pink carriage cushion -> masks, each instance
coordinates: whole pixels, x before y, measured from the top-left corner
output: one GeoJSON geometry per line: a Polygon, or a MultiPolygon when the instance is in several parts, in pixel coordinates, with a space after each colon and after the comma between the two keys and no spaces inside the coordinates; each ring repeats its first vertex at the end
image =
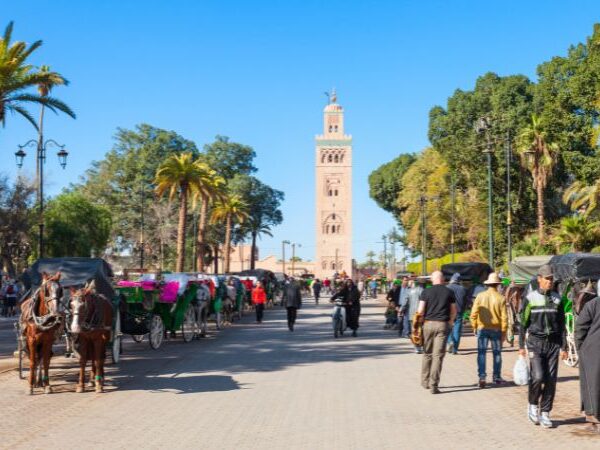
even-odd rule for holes
{"type": "Polygon", "coordinates": [[[141,286],[144,291],[150,291],[155,290],[158,288],[158,284],[156,281],[150,280],[144,280],[146,281],[141,281],[141,286]]]}
{"type": "Polygon", "coordinates": [[[140,287],[140,282],[126,280],[122,280],[117,283],[117,286],[122,287],[140,287]]]}
{"type": "Polygon", "coordinates": [[[176,302],[179,286],[179,282],[175,281],[170,281],[165,284],[161,289],[160,300],[161,302],[172,303],[176,302]]]}

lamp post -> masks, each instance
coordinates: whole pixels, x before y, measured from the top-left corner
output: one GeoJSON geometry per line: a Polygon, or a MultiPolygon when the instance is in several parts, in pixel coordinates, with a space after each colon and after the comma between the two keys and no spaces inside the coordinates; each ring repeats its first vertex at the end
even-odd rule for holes
{"type": "Polygon", "coordinates": [[[451,248],[451,263],[455,263],[455,214],[456,180],[453,172],[451,178],[451,238],[450,236],[451,242],[450,241],[451,248]]]}
{"type": "Polygon", "coordinates": [[[288,240],[283,240],[282,243],[282,271],[285,276],[285,245],[288,244],[288,245],[292,243],[288,240]]]}
{"type": "Polygon", "coordinates": [[[15,152],[16,164],[19,169],[23,166],[23,161],[26,155],[24,148],[29,147],[36,147],[37,157],[37,194],[39,218],[38,229],[39,227],[38,244],[38,255],[40,258],[44,257],[44,166],[46,158],[46,149],[51,146],[58,148],[57,156],[63,171],[66,167],[68,153],[65,148],[65,146],[58,143],[52,139],[43,140],[43,134],[40,128],[39,139],[32,139],[22,145],[18,145],[18,150],[15,152]]]}
{"type": "Polygon", "coordinates": [[[511,138],[510,131],[508,131],[506,141],[506,178],[507,200],[506,198],[507,206],[507,245],[508,263],[512,262],[512,216],[511,193],[511,183],[510,170],[512,154],[511,142],[511,138]]]}
{"type": "Polygon", "coordinates": [[[291,262],[292,266],[291,270],[292,274],[292,278],[295,274],[295,252],[296,246],[301,247],[302,247],[301,244],[293,243],[291,244],[292,248],[292,258],[291,262]]]}
{"type": "Polygon", "coordinates": [[[492,127],[490,118],[483,117],[478,120],[475,129],[478,134],[486,133],[486,145],[483,153],[487,156],[488,176],[488,229],[489,249],[488,258],[490,267],[494,268],[494,247],[493,224],[492,186],[492,157],[493,149],[490,134],[491,127],[492,127]]]}

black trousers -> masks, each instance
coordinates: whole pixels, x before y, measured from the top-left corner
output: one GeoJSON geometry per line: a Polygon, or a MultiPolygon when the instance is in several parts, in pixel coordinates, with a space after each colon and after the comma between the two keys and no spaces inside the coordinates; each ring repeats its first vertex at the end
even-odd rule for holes
{"type": "Polygon", "coordinates": [[[255,307],[256,316],[256,320],[259,322],[262,322],[263,318],[264,308],[264,304],[256,304],[255,307]]]}
{"type": "Polygon", "coordinates": [[[557,379],[560,350],[560,343],[547,340],[542,340],[530,337],[527,341],[527,347],[529,354],[531,368],[529,388],[529,404],[537,406],[539,402],[541,412],[551,412],[555,395],[557,379]]]}
{"type": "Polygon", "coordinates": [[[290,327],[294,325],[296,320],[297,314],[297,308],[295,307],[287,307],[287,316],[288,326],[290,327]]]}

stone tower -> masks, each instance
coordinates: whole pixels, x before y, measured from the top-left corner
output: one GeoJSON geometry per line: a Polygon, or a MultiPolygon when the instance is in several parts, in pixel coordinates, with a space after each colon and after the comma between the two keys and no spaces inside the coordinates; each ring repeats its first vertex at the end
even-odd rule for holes
{"type": "Polygon", "coordinates": [[[329,96],[330,102],[324,109],[324,121],[323,134],[316,136],[316,247],[315,268],[315,276],[319,278],[330,277],[336,272],[344,272],[352,277],[352,137],[344,134],[344,110],[337,102],[337,97],[334,90],[329,96]]]}

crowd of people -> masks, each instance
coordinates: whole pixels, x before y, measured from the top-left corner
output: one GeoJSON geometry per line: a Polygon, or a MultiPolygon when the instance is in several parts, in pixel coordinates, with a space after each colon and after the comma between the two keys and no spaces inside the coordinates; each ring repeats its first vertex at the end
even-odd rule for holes
{"type": "MultiPolygon", "coordinates": [[[[493,358],[491,384],[500,385],[506,382],[502,377],[502,346],[508,330],[506,298],[501,294],[502,280],[498,274],[492,272],[484,283],[477,283],[468,290],[461,284],[460,275],[456,272],[446,285],[442,272],[434,271],[429,279],[422,278],[395,280],[388,293],[384,329],[397,329],[401,337],[411,337],[417,353],[422,353],[421,386],[434,394],[440,393],[439,386],[445,353],[458,354],[464,319],[468,319],[477,338],[477,377],[479,389],[487,388],[488,380],[486,363],[487,351],[491,347],[493,358]]],[[[528,406],[527,417],[534,424],[548,429],[554,426],[551,416],[557,386],[559,360],[567,357],[567,345],[565,321],[565,301],[554,289],[553,268],[545,264],[539,270],[533,288],[527,293],[520,314],[519,355],[529,361],[528,406]]],[[[589,431],[600,434],[600,322],[600,296],[584,305],[576,323],[576,344],[579,351],[580,364],[581,408],[585,413],[589,431]]]]}
{"type": "Polygon", "coordinates": [[[0,293],[1,315],[3,317],[14,317],[17,313],[17,300],[22,289],[21,284],[14,279],[7,276],[0,278],[0,293]]]}

